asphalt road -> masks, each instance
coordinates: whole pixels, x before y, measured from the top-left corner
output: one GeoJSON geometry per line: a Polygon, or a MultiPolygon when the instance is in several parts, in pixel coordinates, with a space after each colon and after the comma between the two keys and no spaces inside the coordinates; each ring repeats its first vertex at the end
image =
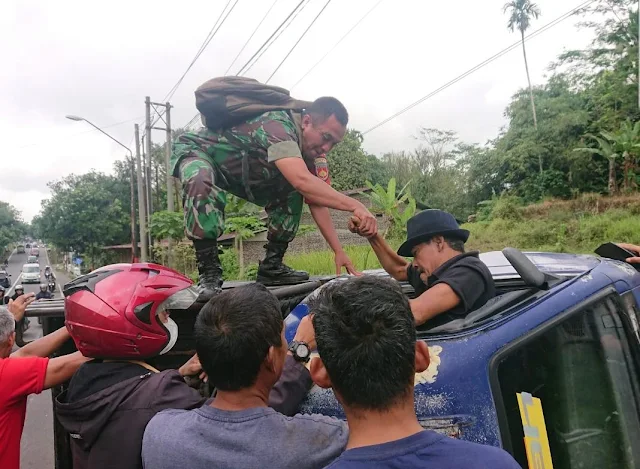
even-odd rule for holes
{"type": "MultiPolygon", "coordinates": [[[[26,420],[21,442],[21,469],[54,469],[53,430],[53,415],[51,394],[48,390],[38,395],[32,395],[28,397],[26,420]]],[[[9,259],[9,266],[8,271],[11,275],[12,288],[6,292],[9,296],[13,294],[15,285],[21,283],[20,274],[22,267],[27,261],[28,253],[18,254],[14,252],[9,259]]],[[[26,341],[34,340],[42,336],[42,329],[36,318],[31,318],[30,327],[23,336],[26,341]]],[[[69,281],[68,277],[62,273],[56,271],[58,288],[54,295],[55,298],[62,298],[61,285],[69,281]]],[[[46,249],[40,248],[39,264],[43,273],[46,265],[50,265],[46,249]]],[[[39,289],[39,284],[23,284],[25,291],[37,293],[39,289]]]]}

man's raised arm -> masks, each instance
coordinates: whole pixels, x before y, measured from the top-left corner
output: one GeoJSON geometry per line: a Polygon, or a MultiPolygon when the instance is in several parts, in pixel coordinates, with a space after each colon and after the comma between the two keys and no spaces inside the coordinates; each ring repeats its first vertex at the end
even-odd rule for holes
{"type": "Polygon", "coordinates": [[[374,215],[360,202],[338,192],[312,174],[307,167],[302,159],[292,157],[278,159],[275,163],[280,171],[293,187],[305,197],[314,201],[322,201],[322,205],[329,208],[350,212],[361,220],[360,228],[362,233],[367,236],[371,236],[377,233],[377,221],[374,215]]]}

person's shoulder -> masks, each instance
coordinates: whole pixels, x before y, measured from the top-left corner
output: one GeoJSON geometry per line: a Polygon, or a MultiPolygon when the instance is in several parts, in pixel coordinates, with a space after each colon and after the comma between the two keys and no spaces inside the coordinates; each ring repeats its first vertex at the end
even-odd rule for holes
{"type": "Polygon", "coordinates": [[[466,269],[473,270],[485,276],[491,276],[490,270],[486,264],[480,259],[478,251],[472,251],[459,255],[449,267],[454,267],[458,269],[466,269]]]}
{"type": "Polygon", "coordinates": [[[438,442],[451,457],[460,461],[460,463],[469,462],[473,462],[475,468],[480,469],[515,469],[520,467],[509,453],[498,447],[445,437],[438,441],[438,442]]]}
{"type": "Polygon", "coordinates": [[[189,419],[192,410],[187,410],[170,408],[162,410],[154,415],[149,422],[145,431],[153,432],[156,429],[161,429],[164,433],[166,429],[175,428],[175,424],[189,419]]]}
{"type": "Polygon", "coordinates": [[[255,118],[256,120],[267,121],[276,121],[285,122],[293,124],[294,120],[289,112],[285,110],[275,110],[266,112],[255,118]]]}
{"type": "Polygon", "coordinates": [[[300,427],[307,430],[312,433],[317,432],[321,432],[327,434],[348,434],[348,427],[346,422],[336,418],[318,414],[297,414],[293,416],[286,416],[274,412],[275,415],[284,422],[287,426],[291,425],[300,427]]]}

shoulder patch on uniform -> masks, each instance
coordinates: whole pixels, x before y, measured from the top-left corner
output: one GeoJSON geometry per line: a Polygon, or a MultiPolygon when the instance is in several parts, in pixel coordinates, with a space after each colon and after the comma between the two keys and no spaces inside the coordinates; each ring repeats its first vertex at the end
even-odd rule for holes
{"type": "Polygon", "coordinates": [[[315,159],[314,161],[316,172],[316,176],[324,181],[328,179],[329,175],[328,162],[326,157],[322,156],[315,159]]]}

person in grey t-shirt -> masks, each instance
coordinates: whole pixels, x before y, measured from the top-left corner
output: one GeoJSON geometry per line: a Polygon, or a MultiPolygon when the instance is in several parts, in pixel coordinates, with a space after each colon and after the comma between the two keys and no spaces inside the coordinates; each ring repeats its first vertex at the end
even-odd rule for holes
{"type": "Polygon", "coordinates": [[[284,333],[284,325],[277,299],[262,285],[254,284],[226,291],[212,298],[200,311],[194,327],[197,354],[210,382],[217,390],[216,396],[200,408],[193,410],[166,410],[157,414],[146,427],[142,448],[143,467],[150,469],[172,469],[185,466],[191,469],[266,468],[283,468],[300,469],[325,467],[344,451],[349,436],[346,422],[320,415],[298,415],[287,417],[268,407],[270,391],[281,375],[285,360],[308,361],[308,350],[315,348],[315,338],[310,316],[303,318],[289,352],[284,333]]]}

